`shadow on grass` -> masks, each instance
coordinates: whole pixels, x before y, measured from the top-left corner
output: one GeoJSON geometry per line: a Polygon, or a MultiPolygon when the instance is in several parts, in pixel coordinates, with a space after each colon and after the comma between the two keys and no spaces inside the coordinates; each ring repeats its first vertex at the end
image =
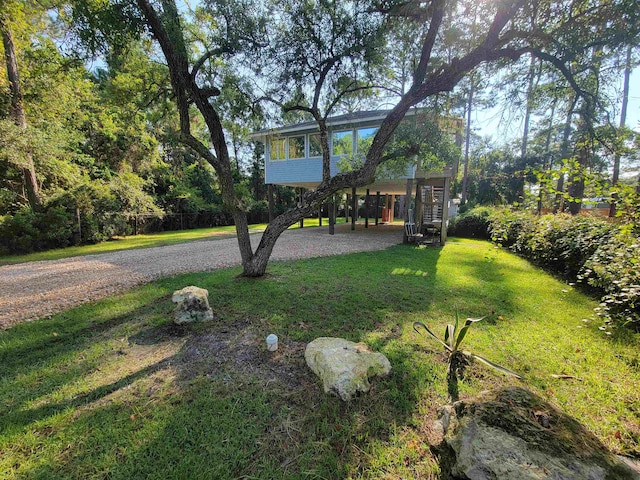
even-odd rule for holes
{"type": "Polygon", "coordinates": [[[36,408],[13,411],[3,415],[0,421],[0,434],[17,427],[23,428],[29,424],[33,424],[53,415],[63,412],[68,409],[73,409],[84,406],[97,401],[108,395],[131,385],[138,380],[146,377],[164,368],[171,363],[171,358],[168,358],[143,368],[121,378],[116,381],[106,385],[103,385],[90,391],[67,400],[59,402],[46,403],[36,408]]]}
{"type": "Polygon", "coordinates": [[[501,287],[504,280],[499,264],[459,259],[463,264],[441,263],[442,249],[399,246],[383,251],[292,262],[274,262],[266,279],[236,278],[237,268],[208,274],[189,274],[156,282],[158,293],[143,306],[94,324],[69,325],[64,316],[58,316],[59,337],[52,341],[46,321],[24,325],[7,335],[30,335],[34,338],[2,353],[10,363],[2,387],[21,390],[14,399],[6,421],[11,433],[11,454],[17,458],[15,477],[68,478],[98,477],[109,478],[312,478],[379,477],[394,472],[398,478],[437,476],[435,459],[405,447],[404,434],[419,438],[418,411],[446,401],[445,368],[422,338],[407,342],[406,331],[415,319],[437,318],[440,323],[449,322],[462,295],[467,306],[481,303],[484,310],[498,300],[515,309],[513,293],[501,287]],[[394,369],[388,378],[374,381],[372,391],[348,404],[324,394],[318,380],[306,367],[303,356],[305,343],[319,336],[335,336],[367,342],[387,355],[394,369]],[[164,359],[120,376],[114,381],[72,397],[22,411],[16,406],[82,379],[118,354],[113,344],[102,352],[97,344],[123,338],[116,348],[133,349],[141,356],[179,338],[184,344],[164,359]],[[177,329],[170,324],[170,291],[192,284],[208,289],[216,322],[177,329]],[[280,348],[276,355],[267,354],[263,344],[266,334],[274,332],[280,337],[280,348]],[[486,285],[479,294],[476,287],[458,284],[453,269],[486,285]],[[39,460],[30,460],[28,450],[40,448],[39,460]],[[33,385],[15,380],[21,375],[34,377],[33,385]],[[86,355],[92,348],[99,349],[89,364],[86,355]],[[55,365],[64,363],[66,369],[55,375],[55,365]]]}
{"type": "MultiPolygon", "coordinates": [[[[0,397],[0,425],[17,411],[27,420],[30,416],[21,409],[23,404],[35,398],[46,397],[66,385],[73,385],[99,370],[108,359],[118,354],[118,339],[130,329],[163,321],[162,313],[168,305],[156,302],[129,310],[126,314],[116,315],[99,320],[95,319],[108,301],[99,304],[76,308],[55,317],[51,320],[46,319],[19,325],[10,330],[2,332],[2,347],[0,351],[0,362],[2,366],[0,397]]],[[[47,414],[35,414],[36,419],[74,405],[63,405],[59,407],[47,408],[47,414]]]]}

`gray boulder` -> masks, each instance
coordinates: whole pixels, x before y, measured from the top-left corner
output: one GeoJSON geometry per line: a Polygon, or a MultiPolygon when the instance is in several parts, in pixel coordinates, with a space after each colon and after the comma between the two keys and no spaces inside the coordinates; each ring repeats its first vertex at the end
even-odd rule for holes
{"type": "Polygon", "coordinates": [[[495,392],[485,393],[477,401],[461,402],[443,408],[440,422],[446,433],[445,440],[450,458],[442,463],[452,465],[450,474],[455,479],[487,480],[491,479],[512,480],[544,479],[565,480],[640,480],[640,476],[616,457],[592,434],[574,419],[563,413],[531,392],[522,388],[512,387],[495,392]]]}
{"type": "Polygon", "coordinates": [[[172,297],[172,301],[177,304],[174,313],[174,323],[179,325],[199,321],[208,321],[213,319],[213,313],[208,301],[208,290],[193,286],[189,286],[179,290],[175,291],[172,297]]]}
{"type": "Polygon", "coordinates": [[[370,387],[369,379],[375,376],[387,376],[391,370],[391,365],[387,358],[381,353],[372,352],[366,345],[352,342],[341,338],[320,337],[308,344],[305,351],[305,360],[310,369],[321,378],[325,392],[337,395],[344,401],[348,401],[359,392],[365,393],[369,391],[370,387]]]}

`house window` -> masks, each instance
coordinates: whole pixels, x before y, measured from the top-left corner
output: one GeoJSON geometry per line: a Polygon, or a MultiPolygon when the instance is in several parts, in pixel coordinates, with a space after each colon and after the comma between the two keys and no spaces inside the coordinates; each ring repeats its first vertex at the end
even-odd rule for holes
{"type": "Polygon", "coordinates": [[[357,152],[363,155],[366,155],[373,141],[373,139],[378,129],[377,127],[373,127],[369,128],[362,128],[357,130],[357,152]]]}
{"type": "Polygon", "coordinates": [[[270,160],[274,161],[279,160],[285,160],[285,138],[274,138],[276,139],[271,139],[270,144],[270,160]]]}
{"type": "Polygon", "coordinates": [[[341,132],[334,132],[332,136],[333,154],[336,155],[351,155],[353,150],[353,131],[343,131],[341,132]]]}
{"type": "Polygon", "coordinates": [[[322,150],[320,138],[320,134],[315,133],[309,135],[309,157],[322,157],[322,150]]]}
{"type": "Polygon", "coordinates": [[[301,136],[289,137],[288,141],[289,143],[289,154],[288,159],[298,159],[305,158],[305,136],[303,135],[301,136]]]}

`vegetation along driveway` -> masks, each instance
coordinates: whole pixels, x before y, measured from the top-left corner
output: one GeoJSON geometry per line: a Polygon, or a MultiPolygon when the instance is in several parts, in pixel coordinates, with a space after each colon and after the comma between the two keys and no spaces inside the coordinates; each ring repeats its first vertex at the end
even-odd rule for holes
{"type": "MultiPolygon", "coordinates": [[[[0,328],[5,329],[22,321],[30,320],[54,314],[76,305],[101,298],[153,280],[186,272],[205,271],[239,265],[240,259],[236,238],[219,240],[204,240],[168,246],[122,251],[57,260],[25,263],[0,267],[0,328]]],[[[381,250],[402,241],[402,227],[383,225],[374,226],[366,230],[360,226],[352,232],[347,224],[337,225],[335,236],[330,236],[327,228],[311,228],[286,231],[278,241],[272,255],[271,260],[284,260],[317,257],[365,251],[381,250]]],[[[251,236],[254,249],[260,239],[260,233],[251,236]]]]}

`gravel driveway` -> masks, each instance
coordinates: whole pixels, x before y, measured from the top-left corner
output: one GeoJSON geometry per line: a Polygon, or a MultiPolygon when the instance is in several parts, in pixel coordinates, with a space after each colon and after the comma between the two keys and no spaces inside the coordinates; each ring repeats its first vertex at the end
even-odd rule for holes
{"type": "MultiPolygon", "coordinates": [[[[212,240],[203,240],[169,246],[130,250],[51,261],[33,262],[0,267],[0,329],[5,329],[22,321],[32,320],[56,313],[77,305],[104,297],[153,280],[181,273],[212,270],[241,264],[236,238],[212,240]]],[[[330,237],[327,227],[290,230],[283,233],[275,246],[270,260],[283,260],[326,256],[365,251],[381,250],[402,242],[402,227],[385,225],[373,226],[366,230],[360,225],[352,232],[347,224],[336,225],[336,234],[330,237]]],[[[260,234],[250,236],[255,249],[260,239],[260,234]]]]}

